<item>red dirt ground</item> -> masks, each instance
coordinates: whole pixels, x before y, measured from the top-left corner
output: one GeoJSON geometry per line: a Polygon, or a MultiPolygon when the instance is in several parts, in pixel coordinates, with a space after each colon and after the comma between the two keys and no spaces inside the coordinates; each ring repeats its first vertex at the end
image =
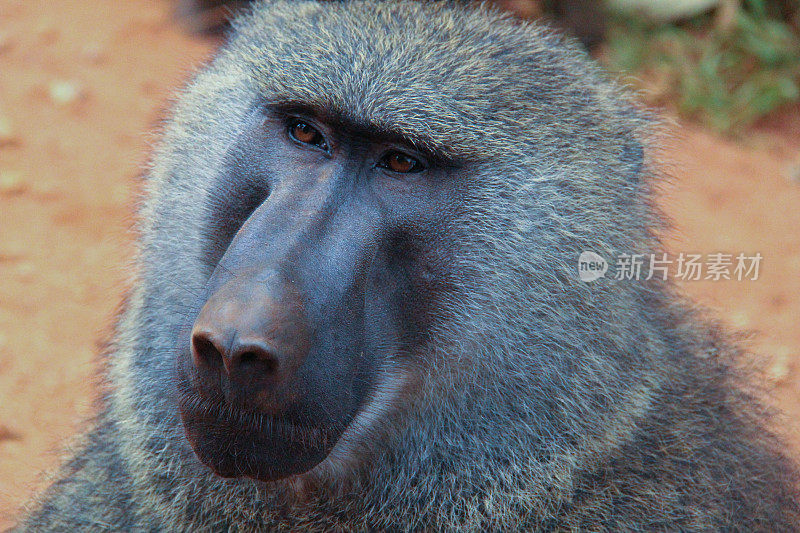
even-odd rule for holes
{"type": "MultiPolygon", "coordinates": [[[[149,132],[158,124],[172,92],[213,49],[217,42],[189,37],[174,23],[167,2],[144,1],[0,0],[0,385],[0,530],[10,525],[18,507],[45,481],[40,472],[53,469],[59,461],[57,452],[91,412],[94,365],[99,340],[107,336],[114,312],[129,278],[125,264],[131,252],[133,200],[139,189],[137,176],[153,139],[149,132]]],[[[742,141],[726,141],[693,126],[677,126],[665,152],[675,181],[664,188],[662,203],[677,225],[668,243],[675,252],[760,252],[764,257],[759,281],[687,282],[683,286],[696,299],[712,307],[732,326],[756,331],[750,343],[755,354],[766,358],[774,402],[787,414],[781,422],[795,450],[800,451],[800,374],[795,364],[800,355],[800,179],[800,109],[794,109],[759,127],[742,141]]]]}

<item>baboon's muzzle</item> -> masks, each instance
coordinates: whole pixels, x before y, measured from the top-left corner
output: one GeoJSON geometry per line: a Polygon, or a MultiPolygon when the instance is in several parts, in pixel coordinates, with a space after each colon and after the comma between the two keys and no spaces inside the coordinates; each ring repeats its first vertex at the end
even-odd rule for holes
{"type": "Polygon", "coordinates": [[[180,409],[187,436],[200,460],[222,476],[247,476],[263,480],[277,479],[308,471],[325,458],[353,418],[367,392],[372,362],[365,322],[366,279],[375,259],[375,224],[365,217],[341,216],[324,181],[316,180],[306,185],[292,183],[293,190],[277,190],[248,219],[235,236],[207,284],[208,297],[199,312],[179,362],[180,409]]]}

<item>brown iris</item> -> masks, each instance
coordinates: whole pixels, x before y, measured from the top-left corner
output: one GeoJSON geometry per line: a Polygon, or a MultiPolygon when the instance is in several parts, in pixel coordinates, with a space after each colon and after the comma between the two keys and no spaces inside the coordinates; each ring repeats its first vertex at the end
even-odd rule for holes
{"type": "Polygon", "coordinates": [[[301,143],[312,145],[327,150],[328,148],[325,139],[319,130],[302,120],[292,120],[289,125],[289,133],[292,138],[301,143]]]}
{"type": "Polygon", "coordinates": [[[404,153],[397,151],[392,151],[384,156],[381,162],[380,166],[397,173],[413,173],[422,171],[424,168],[422,164],[416,159],[404,153]]]}

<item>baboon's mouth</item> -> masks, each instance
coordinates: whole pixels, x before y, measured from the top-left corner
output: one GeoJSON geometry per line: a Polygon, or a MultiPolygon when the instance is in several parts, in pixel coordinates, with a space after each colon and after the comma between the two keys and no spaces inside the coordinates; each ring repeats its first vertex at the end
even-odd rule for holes
{"type": "Polygon", "coordinates": [[[180,402],[180,412],[187,438],[199,460],[221,477],[248,477],[262,481],[274,481],[309,471],[326,458],[342,432],[293,421],[289,418],[242,411],[232,406],[202,399],[191,393],[183,393],[180,402]]]}

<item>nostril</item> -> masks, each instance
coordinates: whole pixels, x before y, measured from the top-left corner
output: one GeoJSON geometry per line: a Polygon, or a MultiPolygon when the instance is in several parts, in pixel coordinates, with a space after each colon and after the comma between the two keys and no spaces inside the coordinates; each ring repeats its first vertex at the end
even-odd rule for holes
{"type": "Polygon", "coordinates": [[[198,333],[192,336],[191,345],[193,358],[196,366],[208,368],[214,370],[221,370],[224,363],[222,354],[213,343],[205,334],[198,333]]]}
{"type": "Polygon", "coordinates": [[[237,367],[246,372],[256,372],[264,374],[273,374],[277,372],[278,368],[278,359],[276,355],[269,350],[259,346],[243,346],[234,357],[234,361],[237,367]]]}
{"type": "Polygon", "coordinates": [[[259,341],[246,341],[236,338],[231,342],[229,349],[219,349],[223,342],[205,331],[196,331],[191,338],[191,348],[192,356],[195,366],[202,371],[224,373],[231,377],[235,376],[240,379],[246,376],[254,377],[258,376],[277,375],[280,365],[280,358],[270,347],[259,341]]]}

